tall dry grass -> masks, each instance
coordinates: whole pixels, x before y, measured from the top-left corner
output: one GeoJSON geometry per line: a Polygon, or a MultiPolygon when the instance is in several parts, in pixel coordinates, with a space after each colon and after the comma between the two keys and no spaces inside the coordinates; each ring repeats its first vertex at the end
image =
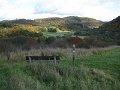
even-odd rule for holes
{"type": "MultiPolygon", "coordinates": [[[[10,60],[14,60],[12,61],[19,60],[25,60],[25,56],[31,55],[32,56],[48,55],[46,56],[53,55],[60,56],[62,58],[71,58],[73,53],[72,52],[72,48],[65,48],[67,49],[59,48],[43,48],[45,49],[41,48],[39,49],[32,49],[28,51],[29,50],[21,50],[19,49],[15,51],[11,52],[10,53],[10,60]]],[[[111,47],[99,48],[89,48],[91,49],[77,48],[75,49],[76,53],[75,52],[76,58],[78,58],[76,57],[87,56],[97,54],[99,54],[106,51],[110,50],[114,48],[118,48],[120,46],[109,46],[111,47]]],[[[1,55],[0,53],[0,58],[4,60],[7,60],[7,56],[2,53],[1,55]]]]}

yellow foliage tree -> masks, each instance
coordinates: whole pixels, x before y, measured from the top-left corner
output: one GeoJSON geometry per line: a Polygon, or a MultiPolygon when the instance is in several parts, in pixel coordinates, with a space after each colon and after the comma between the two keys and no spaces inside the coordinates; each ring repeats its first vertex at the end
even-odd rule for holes
{"type": "Polygon", "coordinates": [[[19,26],[15,26],[13,29],[13,32],[19,32],[21,30],[27,30],[31,32],[36,32],[38,30],[38,26],[26,25],[17,25],[19,26]]]}

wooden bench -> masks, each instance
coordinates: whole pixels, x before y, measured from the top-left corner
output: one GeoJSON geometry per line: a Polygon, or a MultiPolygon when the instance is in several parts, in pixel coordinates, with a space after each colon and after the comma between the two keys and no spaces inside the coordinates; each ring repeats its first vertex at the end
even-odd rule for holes
{"type": "Polygon", "coordinates": [[[58,56],[26,56],[26,60],[29,62],[36,61],[45,61],[49,60],[50,61],[54,61],[55,63],[60,60],[60,57],[58,56]]]}

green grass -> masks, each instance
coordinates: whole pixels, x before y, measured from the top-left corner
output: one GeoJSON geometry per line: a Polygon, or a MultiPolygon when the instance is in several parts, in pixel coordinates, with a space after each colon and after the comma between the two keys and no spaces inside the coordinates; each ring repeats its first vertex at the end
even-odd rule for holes
{"type": "MultiPolygon", "coordinates": [[[[64,37],[69,36],[76,37],[76,36],[76,34],[75,36],[73,31],[69,32],[43,32],[43,35],[46,37],[63,37],[66,36],[64,37]]],[[[81,38],[82,39],[86,38],[88,36],[77,36],[77,37],[81,38]]]]}
{"type": "Polygon", "coordinates": [[[79,59],[77,59],[76,64],[78,67],[81,63],[88,67],[93,68],[99,69],[111,74],[115,75],[116,78],[116,75],[119,79],[120,81],[120,48],[115,48],[117,49],[110,50],[106,52],[95,54],[97,55],[92,55],[88,57],[79,57],[79,59]]]}
{"type": "Polygon", "coordinates": [[[74,32],[70,31],[72,32],[43,32],[43,35],[46,37],[58,37],[56,36],[62,37],[68,35],[73,35],[74,32]]]}
{"type": "MultiPolygon", "coordinates": [[[[116,49],[109,50],[102,52],[98,52],[92,55],[88,56],[83,56],[85,55],[81,56],[76,56],[75,62],[75,66],[77,67],[81,67],[79,66],[83,65],[89,68],[98,69],[103,71],[112,75],[116,78],[120,80],[120,48],[114,48],[116,49]]],[[[72,59],[70,60],[65,60],[61,63],[64,63],[66,65],[71,65],[73,63],[72,60],[72,59]]]]}
{"type": "Polygon", "coordinates": [[[92,54],[93,55],[83,56],[85,55],[76,57],[75,66],[72,65],[72,60],[69,58],[63,58],[62,60],[59,64],[38,62],[30,63],[28,63],[24,61],[16,62],[12,61],[8,61],[0,60],[0,90],[120,90],[120,48],[116,48],[110,50],[92,54]]]}

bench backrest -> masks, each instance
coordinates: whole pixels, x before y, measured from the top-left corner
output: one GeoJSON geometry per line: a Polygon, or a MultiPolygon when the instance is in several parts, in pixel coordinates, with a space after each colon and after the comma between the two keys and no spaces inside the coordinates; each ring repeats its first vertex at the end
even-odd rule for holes
{"type": "Polygon", "coordinates": [[[26,60],[60,60],[60,57],[58,56],[26,56],[26,60]]]}

